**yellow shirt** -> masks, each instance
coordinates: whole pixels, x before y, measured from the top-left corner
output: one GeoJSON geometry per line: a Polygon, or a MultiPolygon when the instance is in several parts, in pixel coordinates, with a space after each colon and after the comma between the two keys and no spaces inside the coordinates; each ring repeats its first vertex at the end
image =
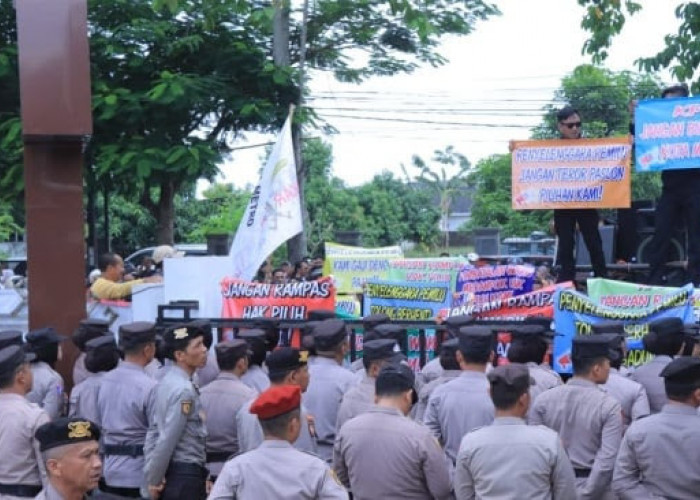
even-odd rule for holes
{"type": "Polygon", "coordinates": [[[93,296],[98,299],[105,299],[112,300],[128,298],[131,295],[133,286],[144,283],[143,279],[134,280],[127,282],[119,283],[100,277],[92,285],[90,289],[93,296]]]}

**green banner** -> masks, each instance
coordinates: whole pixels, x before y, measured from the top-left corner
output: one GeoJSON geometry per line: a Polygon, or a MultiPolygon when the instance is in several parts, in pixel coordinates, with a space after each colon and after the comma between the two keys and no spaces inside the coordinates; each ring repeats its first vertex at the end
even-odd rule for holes
{"type": "Polygon", "coordinates": [[[325,254],[324,275],[332,275],[336,284],[337,294],[349,294],[362,293],[364,283],[368,280],[388,280],[389,265],[390,261],[403,258],[403,250],[398,246],[370,248],[346,246],[327,242],[325,246],[325,254]]]}
{"type": "Polygon", "coordinates": [[[388,280],[393,281],[439,283],[449,283],[451,291],[455,291],[457,276],[461,268],[468,262],[465,258],[459,257],[444,257],[440,258],[417,258],[397,259],[389,262],[389,267],[388,280]]]}

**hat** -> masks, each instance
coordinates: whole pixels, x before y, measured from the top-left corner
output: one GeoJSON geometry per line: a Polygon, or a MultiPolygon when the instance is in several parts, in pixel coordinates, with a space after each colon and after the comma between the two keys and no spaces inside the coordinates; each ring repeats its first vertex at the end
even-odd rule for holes
{"type": "Polygon", "coordinates": [[[656,333],[659,337],[668,336],[682,335],[684,327],[682,320],[676,317],[672,317],[668,318],[662,318],[652,321],[649,325],[650,332],[656,333]]]}
{"type": "Polygon", "coordinates": [[[85,345],[85,367],[89,372],[96,373],[104,371],[108,371],[116,367],[120,358],[120,353],[113,337],[105,335],[89,340],[85,345]]]}
{"type": "Polygon", "coordinates": [[[155,342],[156,338],[156,332],[155,323],[149,322],[141,321],[124,324],[119,327],[119,343],[122,349],[129,350],[137,346],[146,344],[151,342],[155,342]]]}
{"type": "Polygon", "coordinates": [[[267,344],[267,336],[265,331],[261,329],[257,328],[251,328],[253,329],[241,330],[236,334],[236,338],[244,339],[253,348],[255,344],[259,344],[266,348],[267,344]]]}
{"type": "Polygon", "coordinates": [[[279,343],[280,335],[280,320],[277,318],[263,317],[253,318],[253,324],[254,328],[262,330],[265,332],[266,343],[269,349],[275,346],[279,343]]]}
{"type": "Polygon", "coordinates": [[[184,256],[186,254],[182,251],[177,251],[172,247],[168,245],[162,245],[157,247],[153,250],[152,257],[155,264],[160,264],[164,259],[169,258],[179,258],[184,256]]]}
{"type": "Polygon", "coordinates": [[[397,345],[394,339],[377,339],[364,342],[363,347],[363,358],[367,360],[368,362],[380,360],[386,360],[391,362],[395,361],[397,362],[403,359],[403,356],[397,350],[397,345]]]}
{"type": "Polygon", "coordinates": [[[33,330],[28,333],[26,337],[26,341],[29,345],[31,349],[38,349],[52,344],[56,344],[66,340],[67,337],[60,335],[52,326],[39,329],[33,330]]]}
{"type": "Polygon", "coordinates": [[[378,339],[390,339],[400,343],[404,341],[406,329],[402,325],[386,323],[377,326],[373,329],[366,332],[363,338],[365,342],[378,339]]]}
{"type": "Polygon", "coordinates": [[[362,324],[365,330],[370,330],[381,324],[388,323],[392,320],[390,318],[388,315],[381,313],[372,314],[362,318],[362,324]]]}
{"type": "Polygon", "coordinates": [[[80,351],[85,351],[85,343],[90,340],[110,333],[109,330],[109,322],[105,320],[89,318],[81,320],[78,327],[74,332],[72,336],[72,341],[80,351]]]}
{"type": "Polygon", "coordinates": [[[11,345],[0,350],[0,375],[5,375],[9,373],[13,373],[22,364],[32,361],[36,356],[32,353],[27,353],[21,346],[11,345]]]}
{"type": "Polygon", "coordinates": [[[266,359],[265,363],[271,376],[280,375],[284,374],[302,367],[307,364],[309,354],[307,350],[301,350],[290,347],[282,347],[271,352],[266,359]]]}
{"type": "Polygon", "coordinates": [[[228,341],[218,343],[215,347],[216,358],[219,365],[222,366],[232,366],[239,360],[252,354],[246,341],[239,338],[228,341]]]}
{"type": "Polygon", "coordinates": [[[415,383],[415,375],[409,366],[402,363],[385,365],[380,371],[376,379],[375,384],[376,394],[380,396],[384,394],[388,394],[412,390],[413,394],[414,402],[417,401],[417,394],[414,387],[415,383]]]}
{"type": "Polygon", "coordinates": [[[518,363],[509,363],[511,364],[497,366],[487,374],[487,378],[492,385],[503,385],[518,390],[523,390],[536,383],[530,375],[528,367],[526,365],[518,363]]]}
{"type": "Polygon", "coordinates": [[[597,324],[591,324],[592,334],[600,334],[607,333],[620,334],[625,335],[625,327],[624,323],[616,321],[604,321],[597,324]]]}
{"type": "Polygon", "coordinates": [[[664,378],[666,383],[681,385],[698,385],[700,382],[700,358],[686,356],[682,356],[672,360],[660,373],[660,376],[664,378]]]}
{"type": "Polygon", "coordinates": [[[464,354],[470,354],[474,355],[483,354],[493,349],[493,344],[494,336],[490,328],[483,326],[466,326],[459,329],[459,339],[458,350],[464,354]]]}
{"type": "Polygon", "coordinates": [[[470,315],[459,315],[457,316],[451,316],[445,319],[444,323],[448,331],[452,336],[457,337],[459,332],[460,328],[468,325],[473,324],[474,320],[470,315]]]}
{"type": "Polygon", "coordinates": [[[171,357],[175,351],[186,349],[190,341],[195,338],[200,336],[204,337],[204,332],[198,326],[189,324],[178,324],[167,328],[163,335],[163,341],[164,347],[171,357]]]}
{"type": "Polygon", "coordinates": [[[519,339],[523,341],[539,339],[546,339],[545,328],[539,325],[520,325],[507,328],[505,330],[510,332],[513,340],[519,339]]]}
{"type": "Polygon", "coordinates": [[[321,321],[329,319],[334,319],[337,317],[335,311],[333,310],[319,309],[314,310],[309,310],[307,318],[310,321],[321,321]]]}
{"type": "Polygon", "coordinates": [[[341,343],[346,339],[346,325],[344,321],[339,319],[327,319],[320,322],[315,328],[313,333],[315,346],[318,351],[332,351],[341,343]]]}
{"type": "Polygon", "coordinates": [[[272,386],[263,392],[255,399],[250,408],[250,413],[257,415],[260,420],[270,419],[287,413],[300,407],[301,401],[301,387],[294,385],[281,385],[277,386],[272,386]]]}
{"type": "Polygon", "coordinates": [[[577,336],[572,339],[572,359],[584,359],[607,358],[615,362],[620,356],[619,351],[613,347],[614,342],[619,342],[619,334],[601,334],[597,335],[593,335],[577,336]]]}
{"type": "Polygon", "coordinates": [[[23,336],[23,332],[19,330],[6,330],[0,332],[0,349],[11,346],[15,345],[20,346],[24,344],[23,336]]]}
{"type": "Polygon", "coordinates": [[[551,317],[548,317],[540,315],[536,315],[525,318],[524,325],[536,325],[541,326],[544,330],[544,335],[549,337],[553,336],[552,325],[553,321],[551,317]]]}
{"type": "Polygon", "coordinates": [[[100,430],[97,424],[89,420],[77,417],[67,417],[65,418],[60,418],[42,425],[35,431],[35,437],[40,444],[40,451],[43,452],[50,449],[61,446],[89,441],[99,441],[100,435],[100,430]]]}
{"type": "Polygon", "coordinates": [[[440,352],[442,353],[443,351],[452,353],[453,354],[458,350],[459,346],[459,339],[454,338],[444,341],[440,346],[440,352]]]}

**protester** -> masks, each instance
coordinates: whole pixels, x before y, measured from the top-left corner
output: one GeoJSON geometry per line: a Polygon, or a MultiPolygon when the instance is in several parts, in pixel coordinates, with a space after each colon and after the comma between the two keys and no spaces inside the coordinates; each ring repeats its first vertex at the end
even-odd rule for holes
{"type": "MultiPolygon", "coordinates": [[[[152,274],[162,276],[164,273],[164,260],[172,258],[180,258],[184,256],[186,252],[175,250],[172,246],[166,245],[160,245],[155,248],[152,253],[153,269],[152,274]]],[[[144,273],[143,277],[147,277],[149,275],[144,273]]]]}
{"type": "Polygon", "coordinates": [[[480,498],[521,498],[531,500],[576,499],[576,492],[574,471],[557,433],[543,426],[528,426],[525,421],[531,399],[528,391],[535,382],[528,367],[515,363],[497,367],[488,374],[491,398],[496,409],[496,417],[492,425],[468,432],[461,442],[455,469],[454,488],[457,500],[480,498]]]}
{"type": "Polygon", "coordinates": [[[162,282],[162,277],[158,276],[154,276],[122,282],[124,275],[124,263],[122,259],[119,255],[112,253],[105,253],[100,256],[98,264],[102,275],[91,285],[90,290],[92,296],[97,299],[106,299],[110,300],[125,299],[130,299],[134,285],[146,283],[158,283],[162,282]]]}
{"type": "Polygon", "coordinates": [[[65,406],[64,382],[62,377],[54,368],[56,364],[62,357],[61,342],[67,339],[50,327],[30,331],[26,337],[28,350],[36,355],[31,364],[33,382],[31,391],[26,396],[29,401],[37,404],[46,411],[52,420],[64,415],[65,406]]]}

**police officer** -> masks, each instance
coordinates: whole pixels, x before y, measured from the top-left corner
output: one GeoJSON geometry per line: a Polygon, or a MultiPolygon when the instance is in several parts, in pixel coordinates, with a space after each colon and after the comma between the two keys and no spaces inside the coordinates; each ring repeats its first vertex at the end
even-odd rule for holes
{"type": "Polygon", "coordinates": [[[363,361],[365,368],[365,374],[360,383],[348,389],[344,394],[338,410],[336,425],[336,434],[345,422],[371,408],[375,401],[375,384],[377,375],[383,366],[388,363],[397,363],[406,358],[398,351],[397,343],[392,339],[378,339],[365,342],[363,346],[363,361]]]}
{"type": "Polygon", "coordinates": [[[436,388],[430,397],[423,421],[444,446],[445,452],[453,464],[456,459],[460,441],[464,435],[475,428],[491,424],[494,418],[494,406],[488,395],[488,381],[485,374],[487,364],[492,361],[494,338],[490,328],[478,326],[468,326],[460,329],[459,342],[456,358],[462,372],[460,376],[436,388]]]}
{"type": "Polygon", "coordinates": [[[257,396],[256,392],[241,381],[240,377],[244,374],[248,366],[248,345],[243,339],[235,339],[231,341],[218,343],[215,348],[218,365],[221,371],[215,380],[201,390],[202,407],[206,416],[206,424],[208,436],[207,443],[207,466],[212,476],[216,477],[227,459],[239,452],[235,415],[246,402],[257,396]]]}
{"type": "Polygon", "coordinates": [[[270,385],[270,381],[268,376],[263,367],[264,362],[268,351],[267,336],[266,332],[261,329],[250,329],[236,333],[236,337],[245,340],[248,344],[251,354],[249,357],[249,364],[248,369],[241,378],[243,382],[258,393],[265,391],[270,385]]]}
{"type": "MultiPolygon", "coordinates": [[[[376,338],[373,331],[377,326],[390,323],[391,319],[388,315],[381,313],[367,315],[362,319],[363,333],[362,339],[363,343],[376,338]]],[[[358,358],[352,362],[350,367],[353,372],[360,372],[364,371],[364,367],[362,358],[358,358]]]]}
{"type": "Polygon", "coordinates": [[[531,399],[529,392],[535,381],[530,374],[530,368],[522,364],[514,363],[497,367],[487,375],[490,383],[490,394],[496,410],[496,418],[491,425],[470,432],[462,439],[455,469],[454,489],[457,500],[480,498],[520,498],[532,500],[541,499],[576,499],[575,479],[573,469],[557,433],[543,426],[528,426],[525,421],[531,399]]]}
{"type": "MultiPolygon", "coordinates": [[[[282,347],[270,353],[266,361],[272,387],[283,385],[298,385],[304,394],[309,386],[310,377],[308,369],[308,352],[290,347],[282,347]]],[[[264,441],[263,431],[256,416],[249,411],[254,402],[254,398],[244,404],[235,415],[239,452],[243,453],[256,448],[264,441]]],[[[313,416],[308,413],[302,397],[302,402],[300,408],[301,428],[299,436],[292,444],[295,448],[305,452],[317,454],[317,447],[315,425],[313,416]]]]}
{"type": "Polygon", "coordinates": [[[614,469],[613,488],[622,500],[635,500],[645,498],[696,499],[700,493],[700,417],[697,412],[700,402],[700,358],[680,357],[668,364],[661,373],[669,401],[658,414],[633,422],[623,439],[614,469]]]}
{"type": "MultiPolygon", "coordinates": [[[[203,388],[208,384],[217,378],[220,370],[217,361],[217,357],[214,355],[208,355],[206,365],[196,371],[196,381],[199,387],[203,388]]],[[[210,322],[202,319],[192,320],[189,324],[191,327],[200,329],[204,338],[204,345],[210,353],[214,338],[212,326],[210,322]]]]}
{"type": "Polygon", "coordinates": [[[25,498],[32,498],[39,493],[46,478],[38,444],[33,437],[38,427],[49,421],[48,415],[35,404],[28,402],[25,396],[30,391],[32,383],[32,373],[28,362],[35,356],[27,353],[19,346],[13,345],[0,350],[0,420],[2,427],[0,434],[0,449],[5,456],[0,462],[0,500],[11,500],[25,498]]]}
{"type": "MultiPolygon", "coordinates": [[[[460,329],[473,323],[472,317],[468,315],[449,316],[444,322],[446,329],[443,335],[443,342],[452,338],[458,338],[460,329]]],[[[423,366],[417,379],[417,389],[442,375],[443,372],[438,355],[423,366]]]]}
{"type": "Polygon", "coordinates": [[[348,499],[347,493],[324,462],[317,457],[297,450],[290,444],[297,439],[303,423],[300,418],[301,387],[297,386],[280,385],[272,387],[260,395],[249,410],[258,417],[266,439],[258,448],[238,456],[227,462],[212,489],[209,500],[308,499],[348,499]]]}
{"type": "Polygon", "coordinates": [[[33,376],[33,386],[31,392],[27,394],[27,399],[31,402],[36,403],[46,411],[50,418],[54,419],[64,414],[65,398],[63,377],[54,369],[55,363],[63,357],[60,343],[66,339],[50,327],[29,331],[26,339],[28,349],[36,355],[31,365],[33,376]]]}
{"type": "Polygon", "coordinates": [[[39,443],[48,476],[48,482],[46,486],[35,498],[41,500],[74,500],[86,498],[86,494],[97,487],[101,475],[102,467],[99,451],[100,430],[97,424],[88,420],[80,418],[60,418],[51,422],[45,423],[37,429],[35,436],[39,443]]]}
{"type": "Polygon", "coordinates": [[[646,389],[651,413],[659,413],[667,401],[663,381],[659,374],[683,348],[684,338],[684,324],[679,318],[662,318],[649,323],[649,333],[642,338],[644,349],[654,355],[653,359],[635,369],[630,375],[631,379],[641,384],[646,389]]]}
{"type": "Polygon", "coordinates": [[[207,351],[201,329],[186,325],[175,325],[164,333],[164,343],[167,353],[174,364],[167,372],[156,389],[154,417],[146,436],[145,457],[145,472],[150,496],[168,500],[178,499],[197,500],[206,498],[206,481],[207,477],[205,444],[207,433],[198,389],[191,380],[195,371],[206,364],[207,351]]]}
{"type": "Polygon", "coordinates": [[[101,336],[88,341],[85,346],[86,355],[83,366],[94,376],[89,377],[79,384],[73,387],[70,396],[69,417],[81,417],[100,424],[101,420],[97,402],[99,388],[104,375],[118,365],[120,358],[120,354],[113,336],[101,336]]]}
{"type": "Polygon", "coordinates": [[[153,419],[156,381],[146,373],[145,368],[155,357],[155,325],[150,322],[136,322],[121,325],[119,329],[119,344],[125,359],[113,370],[105,374],[100,384],[97,401],[101,424],[104,461],[104,476],[99,489],[107,494],[125,498],[141,498],[140,489],[146,486],[144,476],[144,445],[148,428],[153,419]]]}
{"type": "Polygon", "coordinates": [[[345,423],[340,430],[335,443],[333,466],[341,482],[353,492],[354,498],[363,499],[398,498],[411,499],[435,498],[439,500],[450,498],[451,485],[445,456],[437,441],[428,429],[406,417],[416,397],[414,388],[415,378],[410,368],[403,364],[387,364],[379,373],[376,379],[376,404],[367,411],[345,423]]]}
{"type": "Polygon", "coordinates": [[[436,388],[460,376],[462,372],[456,358],[456,354],[458,347],[458,338],[452,338],[442,343],[440,347],[439,359],[440,365],[443,370],[442,375],[426,384],[422,386],[418,392],[418,402],[412,407],[412,417],[419,422],[423,422],[423,418],[431,395],[436,388]]]}
{"type": "Polygon", "coordinates": [[[327,461],[332,461],[333,447],[338,411],[343,394],[356,383],[357,379],[354,373],[342,366],[346,354],[349,349],[345,322],[338,319],[328,319],[319,323],[314,330],[314,341],[317,354],[316,361],[309,367],[310,379],[309,387],[305,395],[305,402],[310,414],[314,416],[316,430],[318,437],[318,448],[319,456],[327,461]]]}
{"type": "Polygon", "coordinates": [[[610,359],[615,359],[619,353],[609,348],[616,335],[599,335],[574,337],[572,348],[572,358],[574,375],[567,384],[553,388],[539,395],[530,414],[530,423],[534,425],[545,425],[559,433],[574,469],[579,499],[602,500],[612,498],[610,487],[615,458],[622,436],[622,421],[620,404],[599,387],[607,381],[610,368],[610,359]]]}
{"type": "Polygon", "coordinates": [[[7,330],[3,331],[0,331],[0,350],[10,346],[15,345],[20,346],[24,345],[23,333],[18,330],[7,330]]]}
{"type": "Polygon", "coordinates": [[[84,359],[85,361],[85,346],[88,341],[95,338],[112,334],[109,330],[109,322],[105,320],[89,318],[80,321],[78,328],[74,332],[71,339],[80,352],[79,356],[76,359],[73,368],[73,383],[75,387],[92,374],[85,368],[84,359]]]}

